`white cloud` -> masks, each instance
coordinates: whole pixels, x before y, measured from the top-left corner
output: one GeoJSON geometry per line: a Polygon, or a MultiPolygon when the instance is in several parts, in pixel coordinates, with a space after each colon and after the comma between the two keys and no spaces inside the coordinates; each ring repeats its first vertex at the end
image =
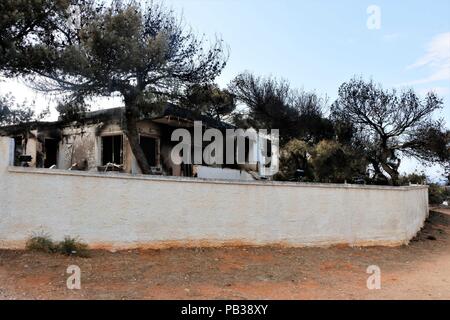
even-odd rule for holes
{"type": "Polygon", "coordinates": [[[438,81],[450,81],[450,32],[446,32],[435,36],[427,46],[426,53],[414,63],[406,68],[408,69],[425,68],[429,69],[432,72],[429,76],[403,84],[405,85],[409,85],[430,83],[438,81]]]}

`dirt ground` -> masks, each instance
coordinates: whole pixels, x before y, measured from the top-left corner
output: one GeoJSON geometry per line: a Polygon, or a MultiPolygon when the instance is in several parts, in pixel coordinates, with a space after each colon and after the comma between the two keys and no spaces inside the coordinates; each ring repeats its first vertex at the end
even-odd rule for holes
{"type": "Polygon", "coordinates": [[[278,248],[274,247],[212,248],[122,251],[114,253],[94,249],[88,259],[22,251],[0,251],[0,299],[450,299],[450,209],[431,213],[424,230],[407,246],[392,248],[381,247],[363,248],[338,247],[326,248],[278,248]],[[66,268],[70,265],[78,265],[81,269],[81,290],[69,290],[66,286],[66,268]],[[369,275],[365,271],[369,265],[378,265],[381,270],[381,290],[368,290],[366,284],[369,275]]]}

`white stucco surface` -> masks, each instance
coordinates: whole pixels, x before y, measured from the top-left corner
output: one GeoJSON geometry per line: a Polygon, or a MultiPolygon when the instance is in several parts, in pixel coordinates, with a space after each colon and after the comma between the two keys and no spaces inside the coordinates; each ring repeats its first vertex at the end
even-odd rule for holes
{"type": "Polygon", "coordinates": [[[67,235],[78,236],[92,246],[125,248],[145,246],[145,247],[249,244],[253,245],[276,244],[291,246],[316,246],[336,244],[365,245],[396,245],[406,243],[420,230],[428,213],[427,186],[391,187],[322,184],[304,184],[261,182],[237,182],[180,178],[138,176],[11,167],[10,162],[11,140],[0,136],[0,248],[22,248],[27,238],[34,232],[44,231],[57,241],[67,235]]]}
{"type": "Polygon", "coordinates": [[[195,166],[195,170],[198,178],[209,179],[233,180],[244,180],[249,181],[256,180],[249,173],[243,170],[232,169],[224,168],[219,168],[204,166],[195,166]]]}

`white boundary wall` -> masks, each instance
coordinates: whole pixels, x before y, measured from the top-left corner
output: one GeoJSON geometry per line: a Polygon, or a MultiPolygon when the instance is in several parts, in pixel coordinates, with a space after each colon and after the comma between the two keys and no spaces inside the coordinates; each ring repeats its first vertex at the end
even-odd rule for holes
{"type": "Polygon", "coordinates": [[[26,240],[31,234],[41,231],[48,233],[55,240],[61,240],[65,235],[78,236],[93,247],[116,248],[180,246],[237,245],[245,244],[256,245],[317,246],[339,244],[362,245],[397,245],[406,243],[420,230],[428,213],[427,186],[389,187],[350,185],[277,183],[271,182],[243,182],[106,174],[98,174],[57,170],[10,167],[13,146],[12,139],[0,137],[0,248],[23,248],[26,240]]]}

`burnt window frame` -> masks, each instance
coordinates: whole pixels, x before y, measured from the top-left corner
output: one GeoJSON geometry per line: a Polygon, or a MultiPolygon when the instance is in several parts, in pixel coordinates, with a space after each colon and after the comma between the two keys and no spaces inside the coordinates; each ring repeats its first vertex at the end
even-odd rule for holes
{"type": "MultiPolygon", "coordinates": [[[[100,141],[101,145],[100,154],[101,165],[107,165],[108,162],[105,162],[104,158],[104,147],[105,147],[104,143],[104,139],[107,138],[111,138],[114,140],[114,137],[120,137],[121,141],[120,142],[120,150],[121,148],[120,155],[120,163],[114,162],[114,150],[112,150],[112,158],[113,162],[110,162],[119,165],[124,165],[124,157],[125,159],[124,150],[124,135],[120,133],[112,133],[110,134],[100,136],[100,141]]],[[[112,142],[112,146],[114,149],[114,142],[113,140],[112,142]]]]}
{"type": "MultiPolygon", "coordinates": [[[[141,138],[147,138],[155,140],[155,165],[153,166],[150,167],[159,167],[161,162],[160,147],[160,137],[155,135],[149,134],[144,134],[140,133],[139,136],[139,145],[141,142],[141,138]]],[[[145,153],[144,149],[143,152],[145,153]]]]}
{"type": "Polygon", "coordinates": [[[22,162],[20,161],[19,157],[25,154],[24,149],[25,148],[24,143],[24,137],[20,135],[13,137],[14,141],[14,158],[13,162],[14,166],[21,166],[22,162]],[[20,143],[18,143],[19,141],[20,139],[20,143]]]}

